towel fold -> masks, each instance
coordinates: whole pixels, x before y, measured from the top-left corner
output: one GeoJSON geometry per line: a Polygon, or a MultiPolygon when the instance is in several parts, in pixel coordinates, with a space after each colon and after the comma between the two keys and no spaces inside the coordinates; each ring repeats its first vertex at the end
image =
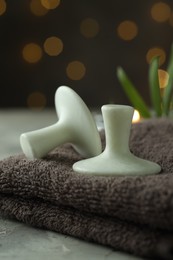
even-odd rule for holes
{"type": "MultiPolygon", "coordinates": [[[[0,213],[17,219],[31,225],[52,230],[109,246],[113,247],[117,250],[125,251],[137,255],[155,259],[173,259],[173,121],[164,119],[157,120],[148,120],[132,126],[130,141],[130,148],[133,153],[139,157],[153,161],[159,164],[162,168],[162,172],[156,175],[137,177],[133,176],[113,177],[104,177],[81,175],[73,172],[72,167],[73,163],[82,158],[68,145],[61,146],[52,152],[44,159],[29,160],[23,155],[13,156],[0,161],[0,213]]],[[[104,133],[102,133],[103,148],[105,143],[104,137],[104,133]]]]}

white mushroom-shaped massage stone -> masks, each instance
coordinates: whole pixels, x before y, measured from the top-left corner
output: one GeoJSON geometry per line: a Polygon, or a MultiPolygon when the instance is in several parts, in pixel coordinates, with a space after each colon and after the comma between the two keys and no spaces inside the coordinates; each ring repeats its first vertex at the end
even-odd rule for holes
{"type": "Polygon", "coordinates": [[[132,118],[134,112],[133,108],[129,106],[119,105],[102,105],[102,111],[105,129],[106,146],[104,151],[99,155],[95,157],[88,159],[83,160],[76,162],[73,166],[73,171],[80,173],[94,175],[111,176],[134,175],[145,175],[154,174],[158,173],[161,169],[159,165],[153,162],[141,159],[137,157],[130,152],[129,145],[129,140],[132,118]]]}
{"type": "Polygon", "coordinates": [[[89,110],[83,101],[75,91],[70,88],[65,86],[60,86],[57,90],[55,94],[55,104],[56,110],[59,120],[54,124],[45,128],[25,133],[20,136],[20,141],[21,147],[24,153],[29,159],[38,158],[42,158],[46,156],[49,152],[58,146],[65,143],[71,143],[74,149],[85,158],[92,157],[97,155],[101,153],[101,142],[99,133],[95,122],[89,110]]]}

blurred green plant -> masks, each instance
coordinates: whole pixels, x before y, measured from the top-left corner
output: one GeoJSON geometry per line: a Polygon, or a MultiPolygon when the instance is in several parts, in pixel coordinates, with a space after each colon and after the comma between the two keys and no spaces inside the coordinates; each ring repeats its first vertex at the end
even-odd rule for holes
{"type": "Polygon", "coordinates": [[[159,81],[159,56],[154,57],[151,61],[150,65],[149,66],[149,71],[148,75],[150,95],[151,103],[152,107],[150,109],[138,91],[123,69],[124,68],[118,67],[117,70],[117,75],[118,79],[122,86],[125,93],[135,109],[139,111],[140,115],[144,118],[149,118],[153,116],[160,117],[165,116],[169,116],[171,111],[171,104],[173,93],[173,45],[172,43],[171,50],[168,65],[166,70],[169,76],[168,82],[165,88],[164,87],[163,95],[161,95],[161,91],[159,81]]]}

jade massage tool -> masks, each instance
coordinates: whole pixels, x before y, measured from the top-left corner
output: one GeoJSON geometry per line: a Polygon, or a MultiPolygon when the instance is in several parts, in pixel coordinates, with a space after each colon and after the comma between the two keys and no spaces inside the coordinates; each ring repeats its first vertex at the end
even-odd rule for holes
{"type": "Polygon", "coordinates": [[[89,110],[83,101],[75,91],[70,88],[66,86],[62,86],[57,89],[55,96],[55,104],[56,110],[58,117],[58,121],[54,124],[45,128],[25,133],[20,136],[20,141],[21,147],[25,155],[30,159],[38,158],[42,158],[46,156],[49,152],[58,146],[65,143],[71,143],[74,149],[85,158],[95,156],[101,153],[101,142],[99,133],[97,129],[96,124],[89,110]]]}
{"type": "Polygon", "coordinates": [[[104,151],[99,155],[95,157],[77,162],[73,165],[73,170],[76,172],[89,175],[114,176],[133,175],[140,175],[138,176],[154,174],[160,172],[161,168],[158,164],[137,157],[130,152],[129,145],[129,138],[131,126],[132,118],[134,111],[133,107],[122,105],[102,105],[102,111],[105,130],[106,146],[104,151]]]}

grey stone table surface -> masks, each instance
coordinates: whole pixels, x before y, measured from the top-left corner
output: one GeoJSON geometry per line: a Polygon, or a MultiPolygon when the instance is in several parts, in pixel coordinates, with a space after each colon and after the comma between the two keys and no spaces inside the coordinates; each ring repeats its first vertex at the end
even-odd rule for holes
{"type": "MultiPolygon", "coordinates": [[[[13,220],[11,220],[0,215],[0,260],[31,260],[29,259],[36,260],[89,260],[137,260],[142,259],[126,254],[116,252],[110,248],[98,245],[60,234],[51,231],[34,228],[23,223],[13,220]]],[[[2,159],[22,152],[19,143],[19,138],[21,133],[47,126],[57,121],[56,113],[52,110],[37,111],[27,110],[16,110],[0,110],[0,159],[2,159]]],[[[94,114],[99,127],[102,127],[101,118],[94,114]]]]}

